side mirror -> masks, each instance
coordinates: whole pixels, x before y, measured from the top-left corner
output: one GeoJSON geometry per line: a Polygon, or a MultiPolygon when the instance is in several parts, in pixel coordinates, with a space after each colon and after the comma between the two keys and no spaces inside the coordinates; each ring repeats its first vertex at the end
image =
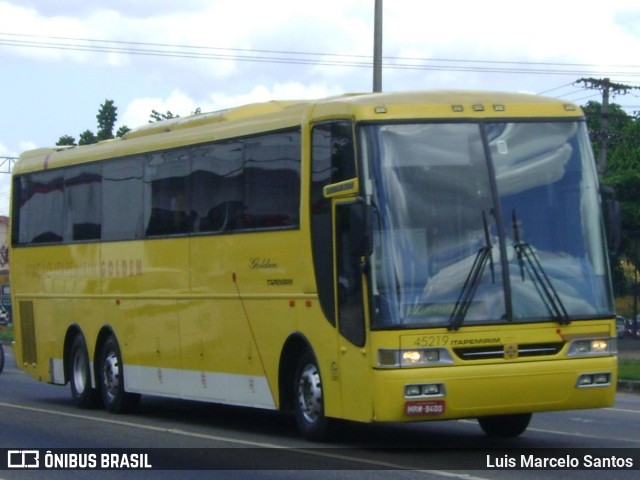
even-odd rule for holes
{"type": "Polygon", "coordinates": [[[361,199],[349,205],[350,236],[351,250],[356,257],[369,257],[373,252],[373,216],[372,207],[368,205],[361,199]]]}

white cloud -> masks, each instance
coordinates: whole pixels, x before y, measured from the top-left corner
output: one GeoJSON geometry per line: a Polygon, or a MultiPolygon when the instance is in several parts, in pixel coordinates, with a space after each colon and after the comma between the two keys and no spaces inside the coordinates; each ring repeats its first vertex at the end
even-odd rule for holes
{"type": "Polygon", "coordinates": [[[4,34],[11,34],[4,37],[3,41],[10,43],[13,47],[5,49],[7,53],[26,57],[41,61],[53,62],[71,58],[76,61],[88,61],[91,57],[90,53],[67,49],[61,49],[55,48],[56,41],[52,39],[47,40],[42,37],[51,36],[72,36],[80,38],[86,37],[90,32],[87,25],[81,19],[61,16],[42,17],[35,8],[16,6],[7,2],[0,2],[0,31],[4,34]],[[38,38],[24,35],[38,35],[38,38]]]}
{"type": "Polygon", "coordinates": [[[38,146],[35,142],[31,141],[22,141],[18,143],[18,148],[20,153],[25,151],[30,150],[37,148],[38,148],[38,146]]]}
{"type": "MultiPolygon", "coordinates": [[[[26,41],[57,42],[44,36],[108,40],[111,48],[154,50],[191,46],[190,53],[217,54],[219,58],[185,58],[112,52],[107,53],[0,45],[0,62],[13,72],[0,99],[3,109],[20,114],[17,122],[0,123],[1,139],[15,151],[20,138],[35,138],[40,145],[52,142],[65,132],[74,135],[87,128],[94,129],[94,112],[106,97],[115,100],[121,114],[119,123],[133,128],[147,123],[152,109],[185,116],[197,108],[208,111],[260,101],[297,98],[316,98],[345,92],[370,91],[372,80],[370,67],[277,63],[263,56],[292,59],[292,52],[351,55],[359,62],[367,62],[372,51],[373,29],[373,0],[325,0],[321,3],[292,0],[222,0],[171,2],[118,0],[85,2],[61,0],[0,0],[0,40],[8,40],[3,31],[43,37],[19,37],[26,41]],[[239,55],[262,57],[261,61],[240,61],[239,55]]],[[[384,2],[384,55],[423,58],[448,58],[478,61],[517,61],[640,65],[640,34],[632,20],[640,16],[637,0],[610,0],[604,5],[592,5],[576,0],[542,0],[524,5],[510,0],[460,0],[453,2],[426,2],[422,0],[395,0],[384,2]]],[[[436,88],[466,88],[544,91],[584,77],[481,72],[479,68],[465,71],[384,68],[383,88],[390,91],[436,88]]],[[[327,61],[348,58],[316,55],[307,58],[327,61]]],[[[637,79],[612,76],[612,80],[621,81],[637,79]]]]}
{"type": "MultiPolygon", "coordinates": [[[[11,184],[10,179],[10,175],[6,173],[9,169],[8,160],[4,160],[0,162],[0,215],[7,216],[9,207],[10,189],[11,184]]],[[[15,156],[15,153],[10,151],[5,145],[0,142],[0,157],[11,157],[15,156]]]]}
{"type": "Polygon", "coordinates": [[[217,92],[210,95],[211,106],[211,110],[217,110],[254,103],[276,100],[301,100],[323,98],[332,95],[343,93],[337,88],[330,88],[319,85],[306,86],[298,82],[277,83],[270,88],[263,85],[259,85],[255,87],[250,91],[246,93],[232,94],[233,95],[217,92]]]}
{"type": "Polygon", "coordinates": [[[8,147],[0,141],[0,157],[18,157],[22,152],[36,148],[38,147],[34,142],[30,141],[24,141],[18,142],[18,147],[16,151],[8,147]]]}
{"type": "Polygon", "coordinates": [[[126,125],[130,128],[134,128],[145,125],[149,122],[151,112],[155,110],[161,113],[171,112],[175,115],[186,116],[190,114],[198,108],[195,101],[179,89],[175,89],[166,99],[149,97],[143,97],[135,99],[127,105],[119,123],[121,125],[126,125]]]}
{"type": "Polygon", "coordinates": [[[253,103],[265,102],[275,100],[301,100],[322,98],[343,93],[338,87],[328,88],[321,85],[314,85],[306,86],[299,82],[288,82],[286,83],[277,83],[270,87],[260,85],[253,87],[250,91],[236,94],[231,94],[220,92],[211,93],[208,97],[198,102],[179,89],[173,90],[167,98],[143,97],[135,99],[127,105],[118,125],[127,125],[130,129],[147,124],[153,109],[163,114],[169,111],[174,115],[187,116],[199,109],[203,112],[207,112],[225,109],[253,103]]]}

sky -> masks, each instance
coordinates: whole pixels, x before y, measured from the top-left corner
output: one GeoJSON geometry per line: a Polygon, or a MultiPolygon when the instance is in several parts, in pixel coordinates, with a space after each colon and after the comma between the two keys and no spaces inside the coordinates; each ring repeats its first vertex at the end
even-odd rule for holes
{"type": "MultiPolygon", "coordinates": [[[[148,123],[151,110],[186,116],[198,109],[204,112],[268,100],[307,99],[371,90],[375,0],[325,0],[318,2],[295,0],[91,0],[0,0],[0,172],[9,172],[6,157],[17,157],[24,150],[53,145],[63,134],[77,138],[85,130],[97,131],[96,114],[106,99],[113,100],[118,109],[118,124],[134,128],[148,123]]],[[[516,2],[512,0],[383,0],[383,91],[446,89],[500,90],[534,93],[561,98],[582,105],[591,100],[601,101],[601,93],[575,83],[582,78],[609,78],[614,82],[640,88],[640,4],[637,0],[516,2]]],[[[640,89],[612,98],[630,114],[640,111],[640,89]]],[[[0,173],[0,215],[8,215],[10,174],[0,173]]]]}

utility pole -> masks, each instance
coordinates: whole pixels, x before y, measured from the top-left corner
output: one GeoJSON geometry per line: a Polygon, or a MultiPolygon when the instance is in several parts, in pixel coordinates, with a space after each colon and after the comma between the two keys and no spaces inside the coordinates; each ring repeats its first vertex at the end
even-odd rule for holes
{"type": "Polygon", "coordinates": [[[611,96],[617,94],[625,94],[630,90],[637,87],[611,82],[609,78],[600,79],[590,78],[581,78],[574,83],[584,83],[585,88],[601,90],[602,94],[601,128],[600,137],[600,149],[598,163],[598,173],[601,178],[606,172],[608,143],[609,121],[609,101],[611,96]]]}
{"type": "Polygon", "coordinates": [[[10,157],[0,156],[0,173],[12,174],[12,168],[14,164],[17,160],[17,157],[10,157]]]}
{"type": "Polygon", "coordinates": [[[373,66],[373,92],[382,92],[382,28],[383,4],[383,0],[375,0],[374,27],[374,43],[373,66]]]}

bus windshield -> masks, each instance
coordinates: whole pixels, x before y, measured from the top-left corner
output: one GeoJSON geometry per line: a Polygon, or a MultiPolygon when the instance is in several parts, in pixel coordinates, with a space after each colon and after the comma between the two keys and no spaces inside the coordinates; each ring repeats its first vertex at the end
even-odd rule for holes
{"type": "Polygon", "coordinates": [[[373,328],[449,327],[452,331],[464,325],[487,323],[554,321],[561,323],[610,315],[613,311],[599,204],[597,176],[584,122],[543,122],[501,123],[414,123],[365,125],[361,130],[371,201],[377,216],[374,228],[374,250],[372,261],[373,328]]]}

